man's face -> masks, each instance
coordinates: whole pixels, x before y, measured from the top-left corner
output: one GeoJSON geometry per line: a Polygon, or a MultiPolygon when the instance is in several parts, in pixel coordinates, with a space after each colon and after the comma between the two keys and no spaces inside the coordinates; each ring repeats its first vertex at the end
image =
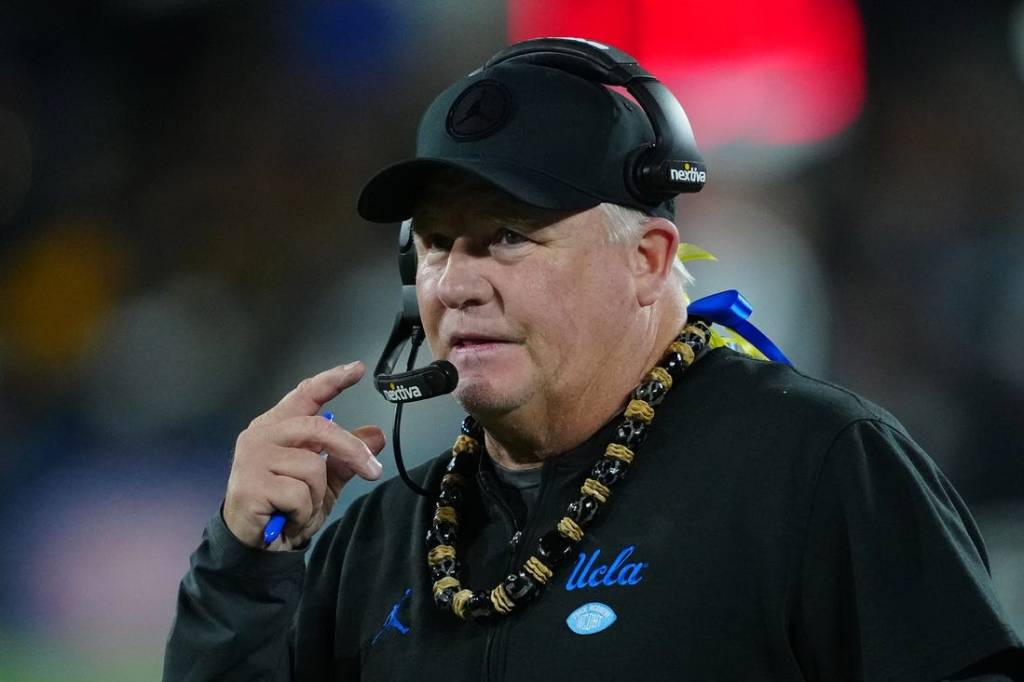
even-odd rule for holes
{"type": "Polygon", "coordinates": [[[476,184],[468,192],[432,194],[418,204],[413,223],[418,258],[417,296],[427,338],[435,358],[452,361],[460,375],[454,396],[465,409],[479,416],[502,416],[522,408],[550,410],[571,401],[585,400],[592,385],[600,386],[599,375],[615,371],[612,360],[622,349],[625,329],[638,309],[630,269],[629,249],[623,244],[608,244],[604,215],[600,208],[573,213],[538,210],[476,184]]]}

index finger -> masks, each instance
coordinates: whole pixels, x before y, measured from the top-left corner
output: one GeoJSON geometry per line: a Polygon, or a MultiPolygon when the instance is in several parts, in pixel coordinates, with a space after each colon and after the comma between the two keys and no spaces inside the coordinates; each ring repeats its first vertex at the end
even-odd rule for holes
{"type": "Polygon", "coordinates": [[[365,372],[365,367],[362,362],[357,361],[335,367],[303,380],[268,411],[254,420],[253,424],[273,423],[291,417],[316,415],[323,405],[360,380],[365,372]]]}

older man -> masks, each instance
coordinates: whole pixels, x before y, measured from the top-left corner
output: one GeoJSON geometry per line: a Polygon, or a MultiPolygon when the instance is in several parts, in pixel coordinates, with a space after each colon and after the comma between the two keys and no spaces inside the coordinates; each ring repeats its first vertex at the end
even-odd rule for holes
{"type": "Polygon", "coordinates": [[[1005,679],[1021,666],[1021,645],[993,596],[983,544],[969,513],[942,474],[891,415],[847,391],[807,377],[786,365],[756,360],[723,347],[708,350],[709,326],[687,318],[670,181],[703,183],[700,160],[664,165],[665,183],[638,170],[645,148],[662,143],[659,114],[611,91],[575,62],[511,59],[474,73],[439,95],[420,125],[417,159],[383,171],[364,189],[359,211],[381,222],[411,218],[417,255],[416,294],[424,332],[435,357],[449,360],[459,372],[454,397],[471,416],[452,428],[453,449],[411,473],[438,497],[420,498],[392,480],[359,499],[319,539],[306,564],[303,551],[351,477],[378,478],[384,437],[377,426],[349,430],[316,416],[324,404],[363,377],[364,365],[353,362],[305,380],[240,434],[222,513],[211,521],[182,586],[164,679],[440,679],[683,679],[876,680],[1005,679]],[[264,549],[263,528],[275,510],[289,515],[282,537],[264,549]]]}

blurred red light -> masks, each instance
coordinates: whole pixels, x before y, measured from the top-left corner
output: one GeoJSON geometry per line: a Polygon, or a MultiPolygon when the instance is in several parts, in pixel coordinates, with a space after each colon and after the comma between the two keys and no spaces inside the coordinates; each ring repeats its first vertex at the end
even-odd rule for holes
{"type": "Polygon", "coordinates": [[[542,36],[578,36],[612,44],[628,52],[673,90],[686,110],[703,149],[732,142],[747,141],[762,144],[797,144],[822,140],[843,130],[856,118],[862,106],[866,87],[862,27],[855,0],[776,0],[771,3],[753,3],[748,0],[717,0],[710,2],[682,0],[508,0],[508,33],[511,42],[542,36]]]}

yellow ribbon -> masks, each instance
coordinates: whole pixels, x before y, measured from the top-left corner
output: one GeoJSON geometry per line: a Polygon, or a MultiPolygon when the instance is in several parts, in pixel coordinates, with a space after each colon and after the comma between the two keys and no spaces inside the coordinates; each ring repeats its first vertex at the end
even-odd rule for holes
{"type": "Polygon", "coordinates": [[[718,261],[717,257],[711,253],[694,244],[690,243],[681,242],[677,250],[677,256],[680,261],[684,263],[696,260],[703,260],[718,261]]]}

